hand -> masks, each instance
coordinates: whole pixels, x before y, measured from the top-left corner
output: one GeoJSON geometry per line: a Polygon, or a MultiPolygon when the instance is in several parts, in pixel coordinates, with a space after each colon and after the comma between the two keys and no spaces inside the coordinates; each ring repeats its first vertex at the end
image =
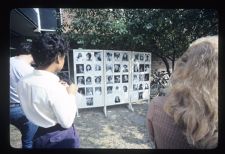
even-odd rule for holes
{"type": "Polygon", "coordinates": [[[72,83],[72,84],[67,87],[65,88],[67,88],[67,92],[70,94],[75,95],[77,93],[78,87],[78,86],[72,83]]]}
{"type": "Polygon", "coordinates": [[[70,86],[67,84],[68,83],[62,80],[59,81],[63,86],[68,87],[70,86]]]}

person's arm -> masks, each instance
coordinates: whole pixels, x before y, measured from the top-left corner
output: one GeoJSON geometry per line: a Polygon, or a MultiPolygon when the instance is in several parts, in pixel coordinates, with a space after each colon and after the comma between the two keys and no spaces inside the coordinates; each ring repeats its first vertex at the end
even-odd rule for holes
{"type": "Polygon", "coordinates": [[[153,115],[154,117],[154,106],[153,102],[150,102],[147,114],[147,125],[149,136],[151,140],[151,141],[155,143],[154,138],[154,128],[152,122],[153,117],[154,119],[153,115]]]}
{"type": "Polygon", "coordinates": [[[56,93],[55,94],[51,94],[50,104],[51,104],[53,111],[57,119],[57,121],[62,127],[67,128],[71,127],[74,121],[77,109],[77,106],[75,100],[75,95],[77,91],[77,86],[76,86],[73,84],[67,87],[65,87],[59,83],[58,87],[54,87],[59,89],[55,90],[56,93]]]}

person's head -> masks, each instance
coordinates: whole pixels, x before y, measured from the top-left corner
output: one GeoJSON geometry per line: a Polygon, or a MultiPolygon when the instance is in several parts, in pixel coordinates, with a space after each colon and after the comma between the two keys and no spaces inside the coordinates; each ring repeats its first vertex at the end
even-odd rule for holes
{"type": "Polygon", "coordinates": [[[16,54],[19,55],[30,55],[31,53],[32,42],[24,41],[23,43],[22,41],[16,49],[16,54]]]}
{"type": "Polygon", "coordinates": [[[91,65],[88,64],[86,67],[86,69],[87,71],[91,70],[91,65]]]}
{"type": "Polygon", "coordinates": [[[87,53],[86,56],[89,61],[91,58],[91,53],[87,53]]]}
{"type": "Polygon", "coordinates": [[[38,68],[47,68],[51,65],[54,64],[56,67],[55,71],[58,72],[63,68],[65,56],[69,49],[69,45],[67,41],[62,36],[55,33],[46,33],[39,36],[39,37],[33,40],[32,44],[32,48],[31,53],[36,64],[38,68]]]}
{"type": "Polygon", "coordinates": [[[197,147],[202,148],[212,148],[217,146],[218,140],[218,36],[210,36],[201,38],[193,42],[184,54],[177,60],[174,71],[171,77],[171,86],[167,101],[164,107],[165,111],[174,118],[175,122],[176,122],[183,127],[184,134],[185,134],[189,143],[197,147]]]}

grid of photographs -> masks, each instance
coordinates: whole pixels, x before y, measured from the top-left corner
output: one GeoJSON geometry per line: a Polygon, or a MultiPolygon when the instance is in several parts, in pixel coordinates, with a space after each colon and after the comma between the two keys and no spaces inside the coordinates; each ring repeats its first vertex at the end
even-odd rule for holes
{"type": "Polygon", "coordinates": [[[106,105],[120,104],[129,102],[129,76],[130,71],[129,67],[129,61],[131,52],[127,51],[112,51],[108,50],[104,52],[105,62],[105,86],[106,84],[105,93],[105,97],[107,98],[106,105]]]}
{"type": "Polygon", "coordinates": [[[151,55],[150,53],[138,52],[133,52],[132,57],[132,62],[133,60],[132,67],[132,87],[131,102],[148,99],[150,99],[150,77],[151,59],[151,55]]]}
{"type": "Polygon", "coordinates": [[[78,108],[84,108],[93,107],[104,106],[103,98],[103,84],[104,86],[103,79],[103,51],[101,50],[75,50],[73,51],[74,59],[74,74],[75,82],[78,86],[78,91],[85,99],[84,98],[85,101],[81,103],[83,104],[78,104],[78,108]]]}

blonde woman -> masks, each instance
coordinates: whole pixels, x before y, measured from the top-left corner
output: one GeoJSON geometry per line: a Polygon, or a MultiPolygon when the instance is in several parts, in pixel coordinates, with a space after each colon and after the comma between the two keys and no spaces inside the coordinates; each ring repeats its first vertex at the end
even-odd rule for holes
{"type": "Polygon", "coordinates": [[[155,144],[157,149],[177,149],[194,148],[207,149],[216,148],[218,143],[218,36],[208,36],[199,39],[193,42],[185,53],[176,61],[175,69],[170,79],[171,85],[166,96],[154,98],[149,106],[147,117],[149,133],[151,139],[155,144]]]}

